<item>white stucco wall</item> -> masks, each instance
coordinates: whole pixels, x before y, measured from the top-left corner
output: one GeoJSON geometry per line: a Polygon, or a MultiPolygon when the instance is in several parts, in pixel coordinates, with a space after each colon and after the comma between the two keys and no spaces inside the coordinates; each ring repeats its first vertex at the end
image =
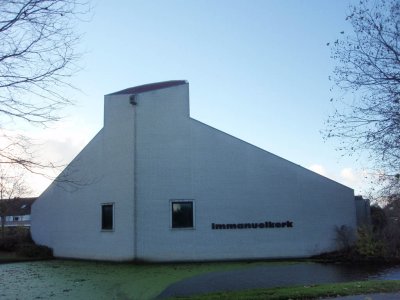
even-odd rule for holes
{"type": "Polygon", "coordinates": [[[308,256],[335,249],[335,226],[347,225],[355,229],[355,215],[353,190],[190,118],[187,105],[188,97],[188,85],[183,85],[172,89],[142,94],[137,106],[137,171],[138,175],[137,184],[138,230],[137,236],[138,258],[153,261],[186,260],[199,260],[295,257],[308,256]],[[171,229],[170,200],[183,199],[193,200],[195,204],[195,229],[171,229]],[[268,229],[212,230],[211,223],[244,223],[248,222],[287,221],[294,222],[294,228],[268,229]]]}
{"type": "Polygon", "coordinates": [[[87,183],[70,193],[65,183],[51,185],[32,206],[32,234],[35,241],[53,248],[56,256],[93,259],[165,261],[245,259],[308,256],[335,249],[335,226],[346,225],[355,229],[356,219],[353,190],[195,120],[189,117],[189,84],[181,84],[176,86],[142,92],[135,95],[136,106],[131,104],[129,94],[109,95],[105,97],[105,126],[65,171],[75,178],[87,183]],[[172,229],[170,200],[193,200],[195,207],[195,229],[172,229]],[[288,221],[293,222],[294,228],[217,230],[212,230],[211,224],[258,223],[267,221],[275,222],[288,221]],[[101,232],[101,203],[115,202],[115,228],[113,232],[101,232]]]}
{"type": "Polygon", "coordinates": [[[116,260],[133,260],[134,241],[132,237],[134,228],[133,211],[134,180],[133,176],[134,162],[133,142],[134,134],[134,110],[127,95],[105,96],[105,126],[72,162],[60,176],[61,182],[52,184],[37,200],[32,207],[32,236],[35,242],[53,248],[55,256],[73,258],[116,260]],[[110,232],[101,230],[101,203],[114,203],[114,230],[110,232]],[[62,179],[73,180],[73,185],[62,179]]]}

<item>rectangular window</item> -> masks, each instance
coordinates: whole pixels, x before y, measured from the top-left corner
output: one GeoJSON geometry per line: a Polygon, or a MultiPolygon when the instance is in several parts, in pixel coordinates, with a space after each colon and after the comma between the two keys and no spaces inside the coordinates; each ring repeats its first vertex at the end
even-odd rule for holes
{"type": "Polygon", "coordinates": [[[112,204],[102,204],[102,230],[113,230],[114,228],[114,223],[113,219],[114,215],[114,205],[112,204]]]}
{"type": "Polygon", "coordinates": [[[172,228],[194,228],[194,216],[193,201],[184,201],[180,200],[182,201],[171,201],[172,221],[172,228]]]}

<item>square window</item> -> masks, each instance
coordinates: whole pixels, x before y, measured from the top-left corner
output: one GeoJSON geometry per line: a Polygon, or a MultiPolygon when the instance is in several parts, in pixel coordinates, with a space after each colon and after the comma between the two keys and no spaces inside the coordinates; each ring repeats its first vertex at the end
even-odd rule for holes
{"type": "Polygon", "coordinates": [[[194,226],[193,202],[194,201],[173,201],[171,202],[172,208],[172,228],[193,228],[194,226]]]}
{"type": "Polygon", "coordinates": [[[113,230],[114,224],[113,220],[114,214],[114,205],[112,204],[102,204],[102,230],[113,230]]]}

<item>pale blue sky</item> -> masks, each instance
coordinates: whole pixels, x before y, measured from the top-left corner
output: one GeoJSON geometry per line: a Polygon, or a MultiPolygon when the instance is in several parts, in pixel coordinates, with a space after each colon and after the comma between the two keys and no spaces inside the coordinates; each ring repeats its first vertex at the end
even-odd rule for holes
{"type": "MultiPolygon", "coordinates": [[[[99,0],[94,4],[92,20],[79,26],[84,35],[80,46],[87,52],[81,62],[83,69],[72,81],[83,93],[74,93],[77,105],[68,110],[69,117],[63,121],[69,123],[65,143],[74,144],[73,139],[78,135],[82,142],[68,150],[72,156],[102,127],[103,113],[103,95],[129,87],[153,82],[180,79],[189,80],[191,116],[205,123],[305,167],[320,168],[328,176],[360,191],[357,172],[361,171],[361,166],[352,159],[344,158],[336,151],[334,142],[324,143],[321,133],[328,115],[333,111],[330,88],[332,84],[328,79],[335,63],[330,58],[330,49],[326,44],[335,40],[343,29],[346,33],[350,28],[345,20],[350,1],[333,1],[316,0],[310,1],[201,0],[136,1],[128,0],[111,1],[99,0]]],[[[69,148],[59,145],[61,149],[69,148]]]]}

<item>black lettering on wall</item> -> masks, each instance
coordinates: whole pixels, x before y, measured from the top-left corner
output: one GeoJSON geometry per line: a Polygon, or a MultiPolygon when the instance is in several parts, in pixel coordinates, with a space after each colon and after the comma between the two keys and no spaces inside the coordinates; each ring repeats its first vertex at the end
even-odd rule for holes
{"type": "Polygon", "coordinates": [[[211,228],[212,230],[233,229],[258,229],[256,228],[262,229],[267,228],[265,229],[277,228],[275,229],[282,228],[291,228],[295,227],[293,221],[274,222],[268,221],[264,221],[266,222],[258,223],[237,223],[221,224],[213,223],[211,224],[211,228]]]}

